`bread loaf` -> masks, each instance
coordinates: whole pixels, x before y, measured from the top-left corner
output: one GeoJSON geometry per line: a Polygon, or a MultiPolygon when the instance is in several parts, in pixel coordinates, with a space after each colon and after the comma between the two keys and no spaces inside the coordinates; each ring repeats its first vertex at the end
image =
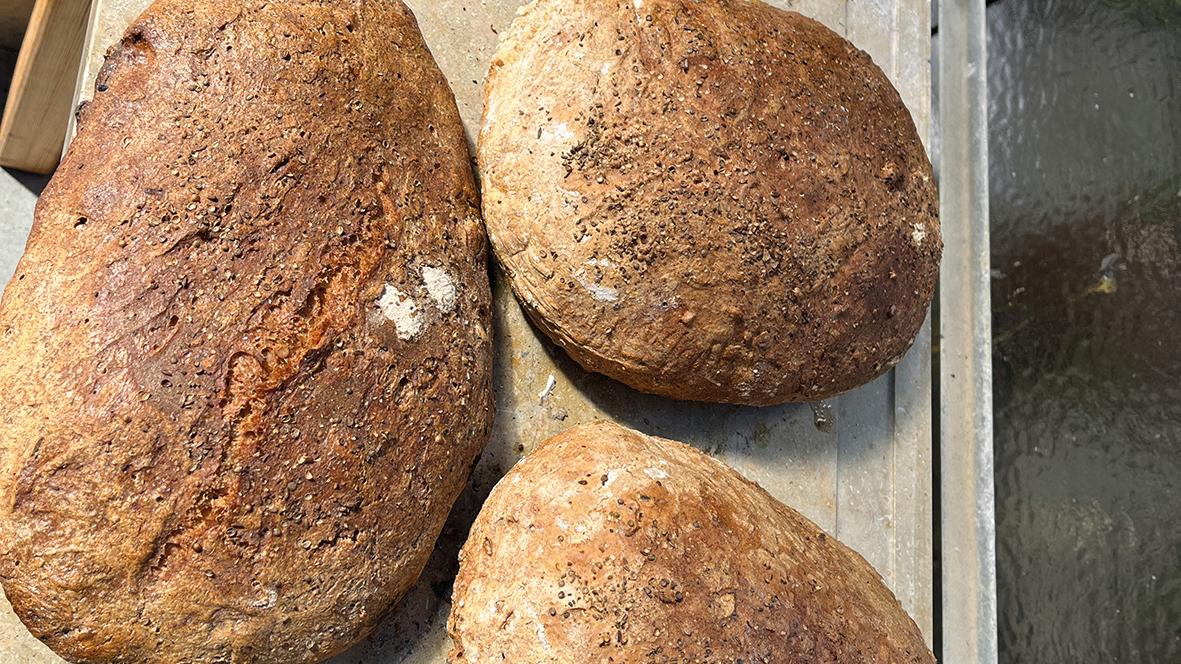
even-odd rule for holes
{"type": "Polygon", "coordinates": [[[937,275],[941,244],[932,169],[908,111],[887,78],[865,53],[816,21],[751,0],[536,0],[524,9],[504,36],[489,72],[479,154],[484,216],[496,254],[531,320],[583,366],[641,390],[676,398],[760,405],[821,399],[860,385],[892,367],[909,347],[924,320],[937,275]]]}
{"type": "Polygon", "coordinates": [[[39,203],[29,244],[0,309],[0,578],[17,613],[34,634],[70,661],[146,663],[315,662],[358,640],[415,581],[490,429],[490,326],[485,244],[467,146],[452,95],[405,5],[395,0],[157,0],[109,52],[91,103],[81,111],[79,134],[39,203]]]}
{"type": "Polygon", "coordinates": [[[478,516],[462,551],[449,624],[453,662],[735,662],[934,663],[918,629],[870,565],[863,558],[727,466],[686,445],[600,422],[575,427],[543,443],[499,481],[478,516]]]}

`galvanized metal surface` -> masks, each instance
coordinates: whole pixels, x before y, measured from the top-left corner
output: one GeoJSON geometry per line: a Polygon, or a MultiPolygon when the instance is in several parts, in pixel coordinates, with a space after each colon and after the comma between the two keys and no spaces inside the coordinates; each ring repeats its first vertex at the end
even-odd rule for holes
{"type": "Polygon", "coordinates": [[[992,416],[992,384],[988,185],[988,153],[985,0],[939,0],[939,171],[942,229],[945,242],[939,300],[940,338],[940,443],[942,602],[941,627],[943,662],[997,662],[997,623],[992,416]]]}
{"type": "MultiPolygon", "coordinates": [[[[893,372],[818,409],[830,422],[818,424],[820,417],[807,404],[758,409],[685,403],[639,394],[600,376],[586,374],[530,326],[498,274],[495,286],[497,420],[493,437],[421,581],[371,638],[332,661],[336,664],[382,662],[441,662],[450,643],[444,631],[455,553],[481,501],[498,478],[537,443],[571,425],[594,418],[609,418],[649,433],[687,441],[723,459],[862,553],[880,572],[930,640],[933,634],[930,326],[925,325],[912,350],[893,372]]],[[[898,87],[924,137],[930,128],[930,10],[928,0],[802,0],[772,3],[817,18],[868,51],[898,87]]],[[[454,90],[469,136],[473,141],[482,107],[482,80],[500,32],[508,28],[520,0],[410,0],[424,35],[454,90]]],[[[149,0],[95,0],[94,27],[80,88],[88,95],[102,55],[149,0]]],[[[39,663],[60,662],[25,633],[17,642],[0,643],[0,660],[39,663]]],[[[19,631],[9,611],[0,617],[0,637],[19,631]]]]}

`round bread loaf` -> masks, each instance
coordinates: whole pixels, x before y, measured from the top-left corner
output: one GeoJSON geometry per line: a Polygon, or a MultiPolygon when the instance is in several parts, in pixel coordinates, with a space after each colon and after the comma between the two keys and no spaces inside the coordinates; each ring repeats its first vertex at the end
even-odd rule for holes
{"type": "Polygon", "coordinates": [[[577,426],[543,443],[499,481],[478,516],[462,551],[449,623],[453,662],[729,662],[934,663],[920,632],[872,567],[860,556],[724,464],[682,443],[647,436],[607,422],[577,426]]]}
{"type": "Polygon", "coordinates": [[[897,363],[922,325],[936,280],[941,249],[936,192],[929,160],[899,94],[866,54],[814,20],[750,0],[537,0],[524,8],[504,37],[489,72],[479,154],[484,216],[495,252],[530,318],[581,365],[644,391],[676,398],[758,405],[821,399],[865,383],[897,363]]]}
{"type": "Polygon", "coordinates": [[[35,635],[72,662],[197,663],[321,661],[363,636],[418,576],[491,428],[490,323],[485,242],[467,146],[452,94],[424,44],[410,11],[397,0],[158,0],[109,52],[92,101],[81,113],[79,134],[39,202],[28,247],[0,307],[0,577],[15,611],[35,635]]]}
{"type": "Polygon", "coordinates": [[[654,438],[603,421],[567,430],[545,442],[504,477],[485,502],[461,552],[449,624],[452,662],[731,662],[934,663],[918,629],[866,560],[723,463],[681,443],[654,438]]]}

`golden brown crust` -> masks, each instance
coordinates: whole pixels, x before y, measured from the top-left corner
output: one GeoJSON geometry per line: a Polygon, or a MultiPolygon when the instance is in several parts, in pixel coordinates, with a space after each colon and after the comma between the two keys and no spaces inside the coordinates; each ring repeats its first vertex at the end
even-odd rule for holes
{"type": "Polygon", "coordinates": [[[70,151],[38,204],[30,242],[0,309],[0,576],[14,608],[33,633],[66,658],[81,662],[317,662],[359,639],[415,581],[490,429],[490,327],[485,245],[467,148],[453,98],[404,4],[386,0],[259,1],[158,0],[111,50],[70,151]]]}
{"type": "Polygon", "coordinates": [[[451,662],[731,662],[934,663],[919,631],[872,567],[860,556],[724,464],[684,444],[647,436],[607,422],[577,426],[543,443],[503,478],[481,509],[461,554],[448,629],[454,641],[451,662]]]}
{"type": "Polygon", "coordinates": [[[582,365],[645,391],[678,398],[759,405],[824,398],[866,382],[896,364],[920,328],[933,292],[941,247],[932,170],[909,113],[885,76],[867,55],[815,21],[748,0],[537,0],[522,11],[504,38],[489,73],[479,153],[485,219],[494,248],[530,318],[582,365]]]}

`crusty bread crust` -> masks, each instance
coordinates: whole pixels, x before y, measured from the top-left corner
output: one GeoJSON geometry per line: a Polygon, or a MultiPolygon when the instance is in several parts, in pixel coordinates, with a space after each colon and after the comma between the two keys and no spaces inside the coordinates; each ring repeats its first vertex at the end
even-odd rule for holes
{"type": "Polygon", "coordinates": [[[0,305],[0,575],[16,612],[34,634],[67,659],[79,662],[318,662],[360,638],[415,581],[486,437],[491,423],[489,295],[484,238],[467,146],[452,95],[406,7],[395,0],[158,0],[111,50],[69,152],[39,202],[28,248],[0,305]]]}
{"type": "Polygon", "coordinates": [[[602,421],[572,428],[542,444],[500,480],[483,507],[463,548],[448,629],[454,641],[451,662],[577,663],[586,662],[722,662],[934,664],[919,630],[866,560],[721,462],[682,443],[651,437],[602,421]]]}
{"type": "Polygon", "coordinates": [[[865,53],[816,21],[749,0],[537,0],[524,8],[504,37],[487,78],[485,114],[479,145],[484,215],[495,252],[531,319],[583,366],[644,391],[676,398],[760,405],[821,399],[865,383],[897,363],[920,329],[933,293],[942,248],[932,169],[909,113],[887,78],[865,53]]]}

